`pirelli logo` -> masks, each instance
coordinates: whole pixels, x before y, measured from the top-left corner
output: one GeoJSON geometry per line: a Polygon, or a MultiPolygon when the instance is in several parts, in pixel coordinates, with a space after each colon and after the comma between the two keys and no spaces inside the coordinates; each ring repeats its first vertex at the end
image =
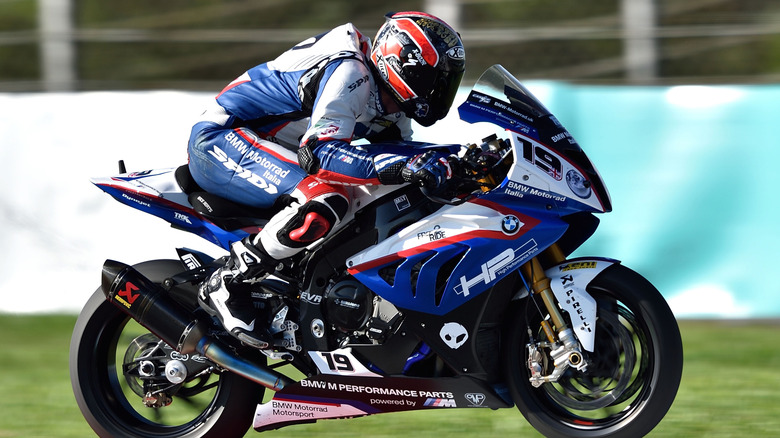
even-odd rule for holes
{"type": "Polygon", "coordinates": [[[562,272],[581,269],[591,269],[596,268],[598,262],[594,261],[586,261],[588,262],[582,261],[584,262],[573,262],[568,264],[561,267],[560,270],[562,272]]]}

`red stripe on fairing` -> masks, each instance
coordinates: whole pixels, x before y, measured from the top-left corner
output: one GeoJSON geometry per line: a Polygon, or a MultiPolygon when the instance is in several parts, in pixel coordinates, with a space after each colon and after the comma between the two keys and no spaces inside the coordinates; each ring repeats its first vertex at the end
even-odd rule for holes
{"type": "Polygon", "coordinates": [[[359,265],[348,268],[347,271],[352,275],[353,275],[385,265],[401,259],[400,253],[395,253],[397,254],[392,254],[369,261],[359,265]]]}
{"type": "Polygon", "coordinates": [[[477,230],[471,231],[405,250],[369,261],[347,269],[351,275],[365,271],[422,253],[433,250],[453,244],[477,238],[486,238],[502,240],[514,240],[528,232],[539,224],[541,220],[521,214],[502,205],[494,202],[480,199],[468,201],[494,210],[504,215],[512,215],[517,217],[524,224],[515,234],[508,235],[500,231],[488,230],[477,230]]]}
{"type": "Polygon", "coordinates": [[[508,236],[501,232],[495,231],[476,230],[469,232],[463,233],[459,235],[404,250],[397,253],[375,259],[348,269],[348,272],[352,275],[394,262],[395,261],[408,258],[418,254],[430,251],[456,243],[480,237],[507,240],[513,237],[508,236]]]}
{"type": "Polygon", "coordinates": [[[131,189],[125,186],[111,184],[97,183],[96,185],[98,186],[111,188],[125,193],[129,195],[142,197],[147,199],[151,202],[162,204],[162,206],[169,208],[174,208],[185,212],[205,221],[212,222],[190,207],[156,196],[139,191],[136,189],[131,189]]]}
{"type": "Polygon", "coordinates": [[[243,139],[250,143],[254,147],[263,151],[264,152],[269,154],[282,161],[293,164],[298,165],[297,160],[291,160],[285,157],[279,153],[268,147],[256,141],[251,137],[247,135],[243,132],[242,128],[237,128],[233,131],[243,139]]]}
{"type": "Polygon", "coordinates": [[[509,236],[500,231],[484,230],[475,230],[454,236],[400,251],[397,253],[375,259],[348,269],[349,274],[353,274],[368,270],[402,259],[406,259],[415,255],[433,250],[453,244],[476,238],[488,238],[506,240],[512,239],[520,234],[509,236]]]}

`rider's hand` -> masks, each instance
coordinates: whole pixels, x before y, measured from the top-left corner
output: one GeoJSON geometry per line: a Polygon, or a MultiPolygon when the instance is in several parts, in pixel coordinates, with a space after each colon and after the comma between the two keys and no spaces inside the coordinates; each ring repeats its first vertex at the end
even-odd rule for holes
{"type": "Polygon", "coordinates": [[[402,171],[402,176],[405,181],[412,182],[431,189],[435,189],[439,187],[453,176],[453,170],[448,155],[441,152],[429,151],[422,154],[416,155],[409,160],[402,171]]]}

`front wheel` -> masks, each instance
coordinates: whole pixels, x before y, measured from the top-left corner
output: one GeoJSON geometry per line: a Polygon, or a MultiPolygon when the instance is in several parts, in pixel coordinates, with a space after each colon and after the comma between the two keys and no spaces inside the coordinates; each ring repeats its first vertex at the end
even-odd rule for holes
{"type": "Polygon", "coordinates": [[[598,303],[595,351],[586,355],[589,365],[585,372],[569,368],[556,383],[545,383],[537,389],[529,381],[527,344],[545,339],[539,323],[547,316],[539,314],[536,306],[530,305],[525,318],[520,318],[509,331],[506,345],[507,375],[512,396],[518,408],[535,429],[549,437],[640,437],[645,435],[659,423],[671,406],[680,383],[683,363],[682,341],[676,321],[666,302],[656,288],[639,274],[621,265],[614,265],[601,272],[589,285],[587,290],[598,303]]]}
{"type": "MultiPolygon", "coordinates": [[[[100,437],[186,437],[190,438],[215,437],[242,437],[251,425],[255,407],[262,396],[264,388],[237,375],[222,371],[202,357],[195,355],[181,355],[127,316],[107,300],[99,288],[89,300],[80,314],[74,329],[70,349],[71,382],[78,405],[90,426],[100,437]],[[165,377],[167,363],[174,360],[191,370],[185,381],[174,385],[165,377]]],[[[158,283],[182,270],[179,261],[154,261],[135,266],[141,273],[158,283]]]]}

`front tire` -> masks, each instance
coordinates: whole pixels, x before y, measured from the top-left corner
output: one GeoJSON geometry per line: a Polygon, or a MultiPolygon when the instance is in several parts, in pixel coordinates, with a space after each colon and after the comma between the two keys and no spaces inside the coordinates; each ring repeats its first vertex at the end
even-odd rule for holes
{"type": "MultiPolygon", "coordinates": [[[[100,437],[186,437],[190,438],[215,437],[242,437],[250,427],[256,405],[261,399],[265,388],[229,372],[211,372],[183,385],[168,407],[145,407],[138,393],[142,380],[128,372],[128,361],[153,351],[159,340],[108,301],[99,287],[86,304],[79,316],[73,332],[70,349],[71,382],[78,405],[90,426],[100,437]]],[[[162,260],[143,263],[134,267],[151,280],[158,283],[183,269],[181,263],[173,260],[162,260]]]]}
{"type": "Polygon", "coordinates": [[[594,353],[588,353],[589,367],[584,373],[569,368],[556,383],[546,383],[537,389],[530,385],[526,344],[531,341],[529,329],[535,339],[545,339],[538,329],[542,318],[537,311],[530,312],[510,329],[507,340],[507,376],[512,396],[518,408],[535,429],[549,437],[640,437],[646,435],[659,423],[673,403],[681,378],[683,362],[682,342],[676,321],[666,302],[656,288],[639,274],[621,265],[614,265],[601,272],[586,289],[598,302],[598,316],[594,353]]]}

